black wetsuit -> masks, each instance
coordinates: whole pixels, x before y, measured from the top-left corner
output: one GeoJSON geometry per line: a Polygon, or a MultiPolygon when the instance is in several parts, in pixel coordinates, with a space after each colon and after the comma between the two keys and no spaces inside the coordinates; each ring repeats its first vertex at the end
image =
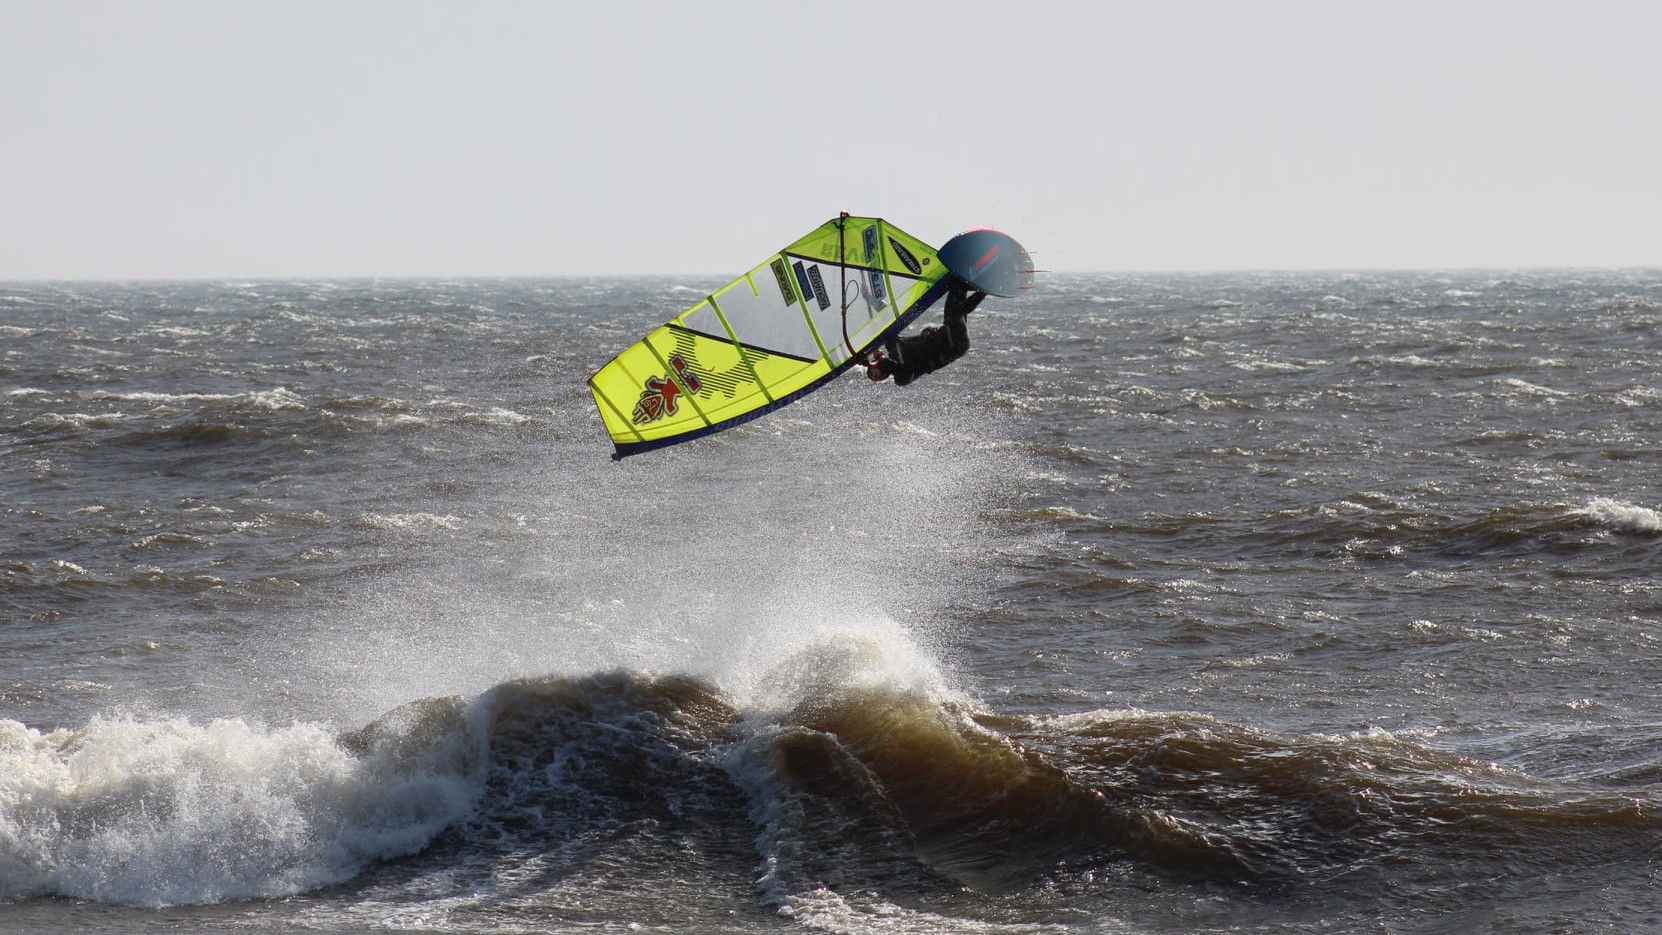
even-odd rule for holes
{"type": "Polygon", "coordinates": [[[920,376],[937,370],[964,356],[970,345],[965,319],[985,297],[986,293],[977,291],[973,296],[969,294],[967,285],[960,280],[950,287],[945,304],[944,325],[927,327],[917,335],[898,338],[885,345],[885,359],[881,365],[899,387],[907,385],[920,376]]]}

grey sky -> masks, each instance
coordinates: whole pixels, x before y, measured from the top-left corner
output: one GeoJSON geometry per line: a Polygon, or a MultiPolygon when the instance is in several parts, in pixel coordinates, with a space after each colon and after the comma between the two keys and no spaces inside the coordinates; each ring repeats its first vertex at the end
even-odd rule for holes
{"type": "Polygon", "coordinates": [[[840,210],[879,215],[934,243],[976,225],[1009,230],[1036,252],[1041,267],[1074,270],[1662,265],[1662,4],[1651,2],[1240,3],[884,2],[815,3],[29,2],[0,2],[0,279],[667,273],[733,274],[840,210]]]}

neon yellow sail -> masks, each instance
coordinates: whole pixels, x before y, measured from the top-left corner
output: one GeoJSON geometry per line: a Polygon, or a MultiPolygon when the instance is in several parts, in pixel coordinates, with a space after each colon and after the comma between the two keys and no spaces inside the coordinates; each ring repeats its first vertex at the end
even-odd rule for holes
{"type": "Polygon", "coordinates": [[[841,216],[821,225],[623,351],[590,378],[589,385],[619,458],[708,435],[763,415],[817,389],[857,362],[868,348],[892,338],[944,293],[947,270],[932,247],[878,218],[841,216]]]}

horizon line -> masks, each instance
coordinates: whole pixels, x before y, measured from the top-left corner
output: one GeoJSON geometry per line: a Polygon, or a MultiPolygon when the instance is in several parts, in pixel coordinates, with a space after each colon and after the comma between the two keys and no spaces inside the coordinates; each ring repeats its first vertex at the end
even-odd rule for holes
{"type": "MultiPolygon", "coordinates": [[[[87,276],[11,278],[0,276],[0,284],[18,285],[69,284],[209,283],[336,282],[394,281],[420,282],[453,281],[570,280],[672,278],[716,279],[731,278],[730,272],[540,273],[483,273],[383,274],[371,273],[291,275],[245,275],[223,274],[137,276],[87,276]]],[[[1280,274],[1470,274],[1499,273],[1650,272],[1662,274],[1662,260],[1654,265],[1613,264],[1609,265],[1563,264],[1440,266],[1228,267],[1213,268],[1067,269],[1037,271],[1041,282],[1044,275],[1081,276],[1124,276],[1157,275],[1186,276],[1280,274]]]]}

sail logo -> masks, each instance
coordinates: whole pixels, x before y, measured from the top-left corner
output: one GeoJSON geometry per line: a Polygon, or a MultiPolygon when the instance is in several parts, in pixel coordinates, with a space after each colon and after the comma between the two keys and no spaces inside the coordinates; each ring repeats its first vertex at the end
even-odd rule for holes
{"type": "Polygon", "coordinates": [[[792,264],[792,268],[804,299],[813,299],[817,298],[812,284],[809,279],[803,263],[799,261],[792,264]]]}
{"type": "Polygon", "coordinates": [[[823,277],[817,264],[805,268],[803,263],[799,261],[793,264],[795,275],[804,297],[813,299],[822,311],[830,307],[831,301],[825,287],[823,277]]]}
{"type": "Polygon", "coordinates": [[[823,281],[819,266],[817,264],[807,268],[807,275],[811,283],[817,304],[822,311],[828,309],[832,303],[823,281]]]}
{"type": "Polygon", "coordinates": [[[863,245],[866,263],[868,267],[867,275],[868,281],[868,302],[874,315],[887,305],[882,272],[880,268],[881,261],[879,244],[875,227],[867,227],[863,233],[863,245]]]}
{"type": "Polygon", "coordinates": [[[922,266],[914,255],[904,246],[891,236],[888,241],[898,259],[914,275],[921,274],[922,266]]]}
{"type": "Polygon", "coordinates": [[[776,258],[771,262],[770,267],[776,279],[777,284],[783,298],[785,305],[789,306],[795,304],[796,300],[790,283],[786,265],[783,258],[776,258]]]}
{"type": "Polygon", "coordinates": [[[662,377],[654,376],[646,379],[643,391],[632,414],[634,424],[646,424],[678,413],[678,399],[684,386],[687,392],[695,395],[702,390],[702,382],[680,354],[668,357],[668,363],[675,373],[662,377]]]}

